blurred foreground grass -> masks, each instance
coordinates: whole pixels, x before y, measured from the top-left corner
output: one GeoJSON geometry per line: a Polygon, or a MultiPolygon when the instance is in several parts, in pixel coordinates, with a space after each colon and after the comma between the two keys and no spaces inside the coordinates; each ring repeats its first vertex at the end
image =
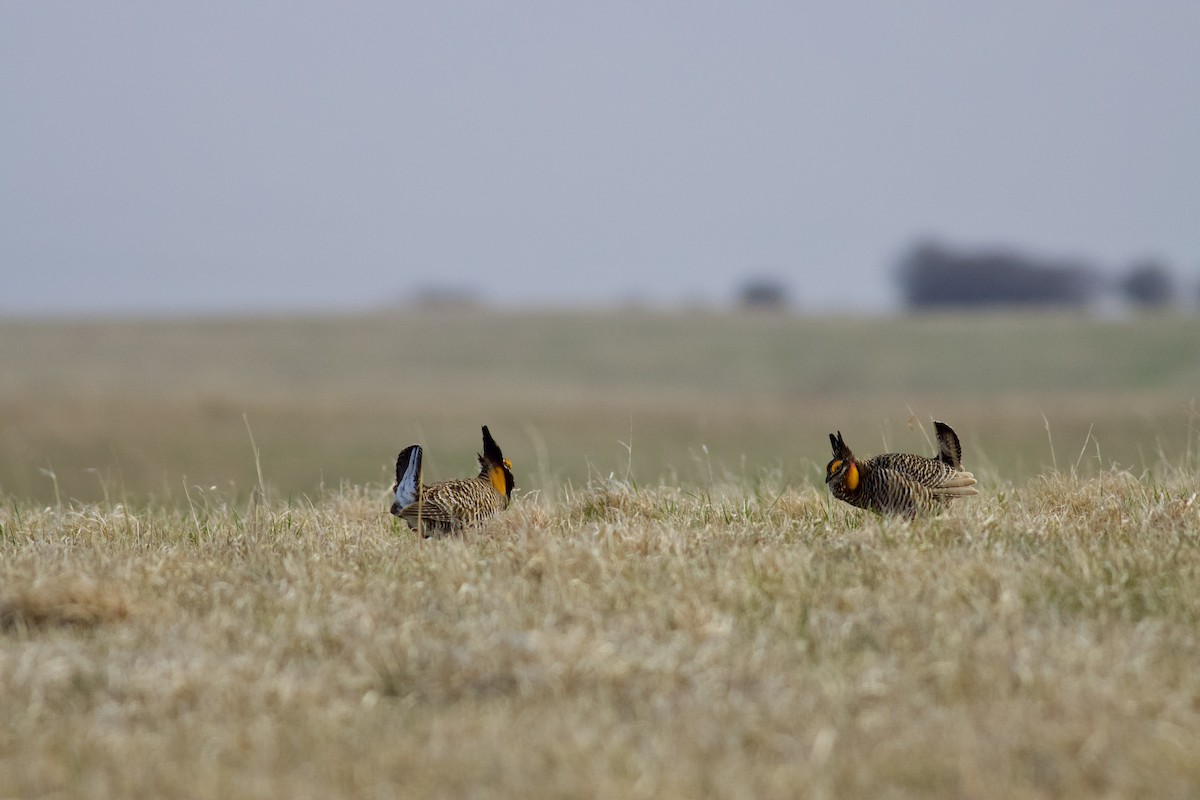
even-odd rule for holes
{"type": "Polygon", "coordinates": [[[887,446],[925,451],[930,445],[912,423],[942,418],[961,432],[968,466],[993,486],[1020,480],[1054,467],[1090,474],[1115,464],[1141,472],[1196,459],[1196,395],[1200,387],[1200,318],[1161,315],[1120,321],[1053,315],[858,319],[706,314],[444,314],[401,312],[355,317],[156,321],[0,321],[0,493],[38,501],[120,499],[181,503],[192,486],[245,494],[258,483],[253,436],[267,486],[287,497],[316,496],[323,487],[388,483],[395,452],[414,440],[426,444],[428,478],[448,477],[473,471],[480,424],[489,424],[516,467],[519,489],[552,490],[612,474],[644,484],[671,483],[701,487],[729,477],[750,483],[778,473],[791,486],[819,481],[830,431],[841,429],[853,448],[867,455],[887,446]]]}
{"type": "Polygon", "coordinates": [[[234,503],[223,492],[194,491],[185,508],[0,506],[0,784],[11,797],[154,798],[793,798],[797,797],[996,798],[1191,797],[1200,783],[1200,512],[1196,473],[1172,471],[1150,481],[1111,470],[1088,478],[1054,475],[960,504],[942,517],[908,522],[877,518],[832,502],[822,490],[716,484],[704,493],[607,481],[553,500],[525,498],[487,527],[460,537],[423,541],[391,525],[373,492],[359,487],[328,492],[315,502],[234,503]]]}

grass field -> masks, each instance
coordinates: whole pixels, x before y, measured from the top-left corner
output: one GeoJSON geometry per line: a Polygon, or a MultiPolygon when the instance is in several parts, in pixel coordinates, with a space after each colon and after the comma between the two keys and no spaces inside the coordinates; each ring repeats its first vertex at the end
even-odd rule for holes
{"type": "Polygon", "coordinates": [[[1060,317],[857,320],[624,314],[576,317],[475,315],[198,322],[0,323],[0,797],[610,797],[614,798],[969,797],[1194,797],[1200,788],[1200,450],[1194,401],[1200,382],[1200,320],[1178,317],[1107,321],[1060,317]],[[830,430],[841,429],[856,450],[925,449],[930,416],[951,422],[963,438],[966,465],[981,477],[981,495],[932,520],[886,521],[832,502],[819,482],[830,430]],[[462,537],[420,542],[385,515],[389,463],[410,440],[427,444],[429,479],[467,473],[485,421],[517,468],[518,502],[492,525],[462,537]]]}
{"type": "Polygon", "coordinates": [[[518,468],[519,489],[550,490],[614,474],[648,484],[704,485],[719,477],[753,482],[765,470],[798,487],[817,481],[828,454],[827,432],[841,429],[852,447],[867,454],[886,446],[927,448],[927,440],[909,424],[943,418],[961,432],[973,469],[992,483],[1019,482],[1053,468],[1090,474],[1116,464],[1139,472],[1188,457],[1200,382],[1200,317],[1150,317],[1119,322],[1055,316],[897,319],[807,319],[769,316],[616,314],[572,315],[410,314],[365,317],[122,323],[0,322],[0,488],[9,496],[45,503],[71,499],[183,502],[185,487],[216,487],[243,498],[258,482],[251,433],[267,484],[285,497],[317,497],[325,486],[384,484],[400,447],[421,440],[432,477],[450,477],[472,468],[481,424],[488,424],[518,468]]]}

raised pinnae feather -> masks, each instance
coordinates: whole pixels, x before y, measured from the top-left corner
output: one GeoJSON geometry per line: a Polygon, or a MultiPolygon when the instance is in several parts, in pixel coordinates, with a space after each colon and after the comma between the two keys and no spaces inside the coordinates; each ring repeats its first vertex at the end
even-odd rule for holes
{"type": "Polygon", "coordinates": [[[504,462],[504,458],[501,450],[491,435],[487,426],[482,426],[483,453],[479,456],[481,465],[492,466],[501,466],[504,462]]]}
{"type": "Polygon", "coordinates": [[[829,437],[834,458],[839,458],[845,460],[853,458],[853,454],[845,442],[841,432],[839,430],[836,435],[830,433],[829,437]]]}

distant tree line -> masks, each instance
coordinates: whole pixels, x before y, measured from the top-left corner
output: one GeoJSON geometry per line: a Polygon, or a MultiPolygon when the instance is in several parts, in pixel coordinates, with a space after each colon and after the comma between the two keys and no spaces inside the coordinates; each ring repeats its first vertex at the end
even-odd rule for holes
{"type": "Polygon", "coordinates": [[[1164,308],[1176,302],[1177,287],[1171,271],[1158,260],[1146,259],[1135,262],[1116,281],[1107,278],[1093,266],[1079,260],[1038,257],[1013,249],[957,249],[936,242],[924,241],[914,246],[899,260],[897,276],[905,305],[914,309],[1008,307],[1078,308],[1092,305],[1107,294],[1114,294],[1128,304],[1140,308],[1164,308]]]}
{"type": "Polygon", "coordinates": [[[742,309],[759,311],[776,312],[786,312],[790,305],[787,287],[783,281],[777,278],[765,276],[755,276],[748,279],[743,283],[738,291],[737,303],[742,309]]]}
{"type": "Polygon", "coordinates": [[[1120,290],[1131,304],[1142,307],[1154,308],[1171,305],[1175,301],[1176,289],[1175,282],[1169,270],[1160,262],[1147,259],[1134,264],[1120,280],[1118,285],[1120,290]]]}

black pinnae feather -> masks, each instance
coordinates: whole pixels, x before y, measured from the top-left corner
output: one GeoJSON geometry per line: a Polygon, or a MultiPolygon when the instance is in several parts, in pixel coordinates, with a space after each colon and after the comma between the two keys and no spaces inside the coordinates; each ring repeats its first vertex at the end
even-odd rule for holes
{"type": "Polygon", "coordinates": [[[480,477],[491,480],[493,470],[499,468],[503,471],[505,486],[504,496],[511,495],[515,482],[509,465],[505,460],[501,450],[492,437],[487,426],[483,426],[482,430],[483,440],[483,453],[478,455],[478,460],[481,468],[480,477]]]}
{"type": "Polygon", "coordinates": [[[829,435],[834,457],[848,460],[852,458],[852,454],[845,442],[840,431],[838,431],[836,437],[833,433],[829,435]]]}
{"type": "Polygon", "coordinates": [[[504,458],[501,450],[492,437],[487,426],[482,426],[483,446],[483,453],[481,457],[487,464],[497,466],[503,464],[504,458]]]}

